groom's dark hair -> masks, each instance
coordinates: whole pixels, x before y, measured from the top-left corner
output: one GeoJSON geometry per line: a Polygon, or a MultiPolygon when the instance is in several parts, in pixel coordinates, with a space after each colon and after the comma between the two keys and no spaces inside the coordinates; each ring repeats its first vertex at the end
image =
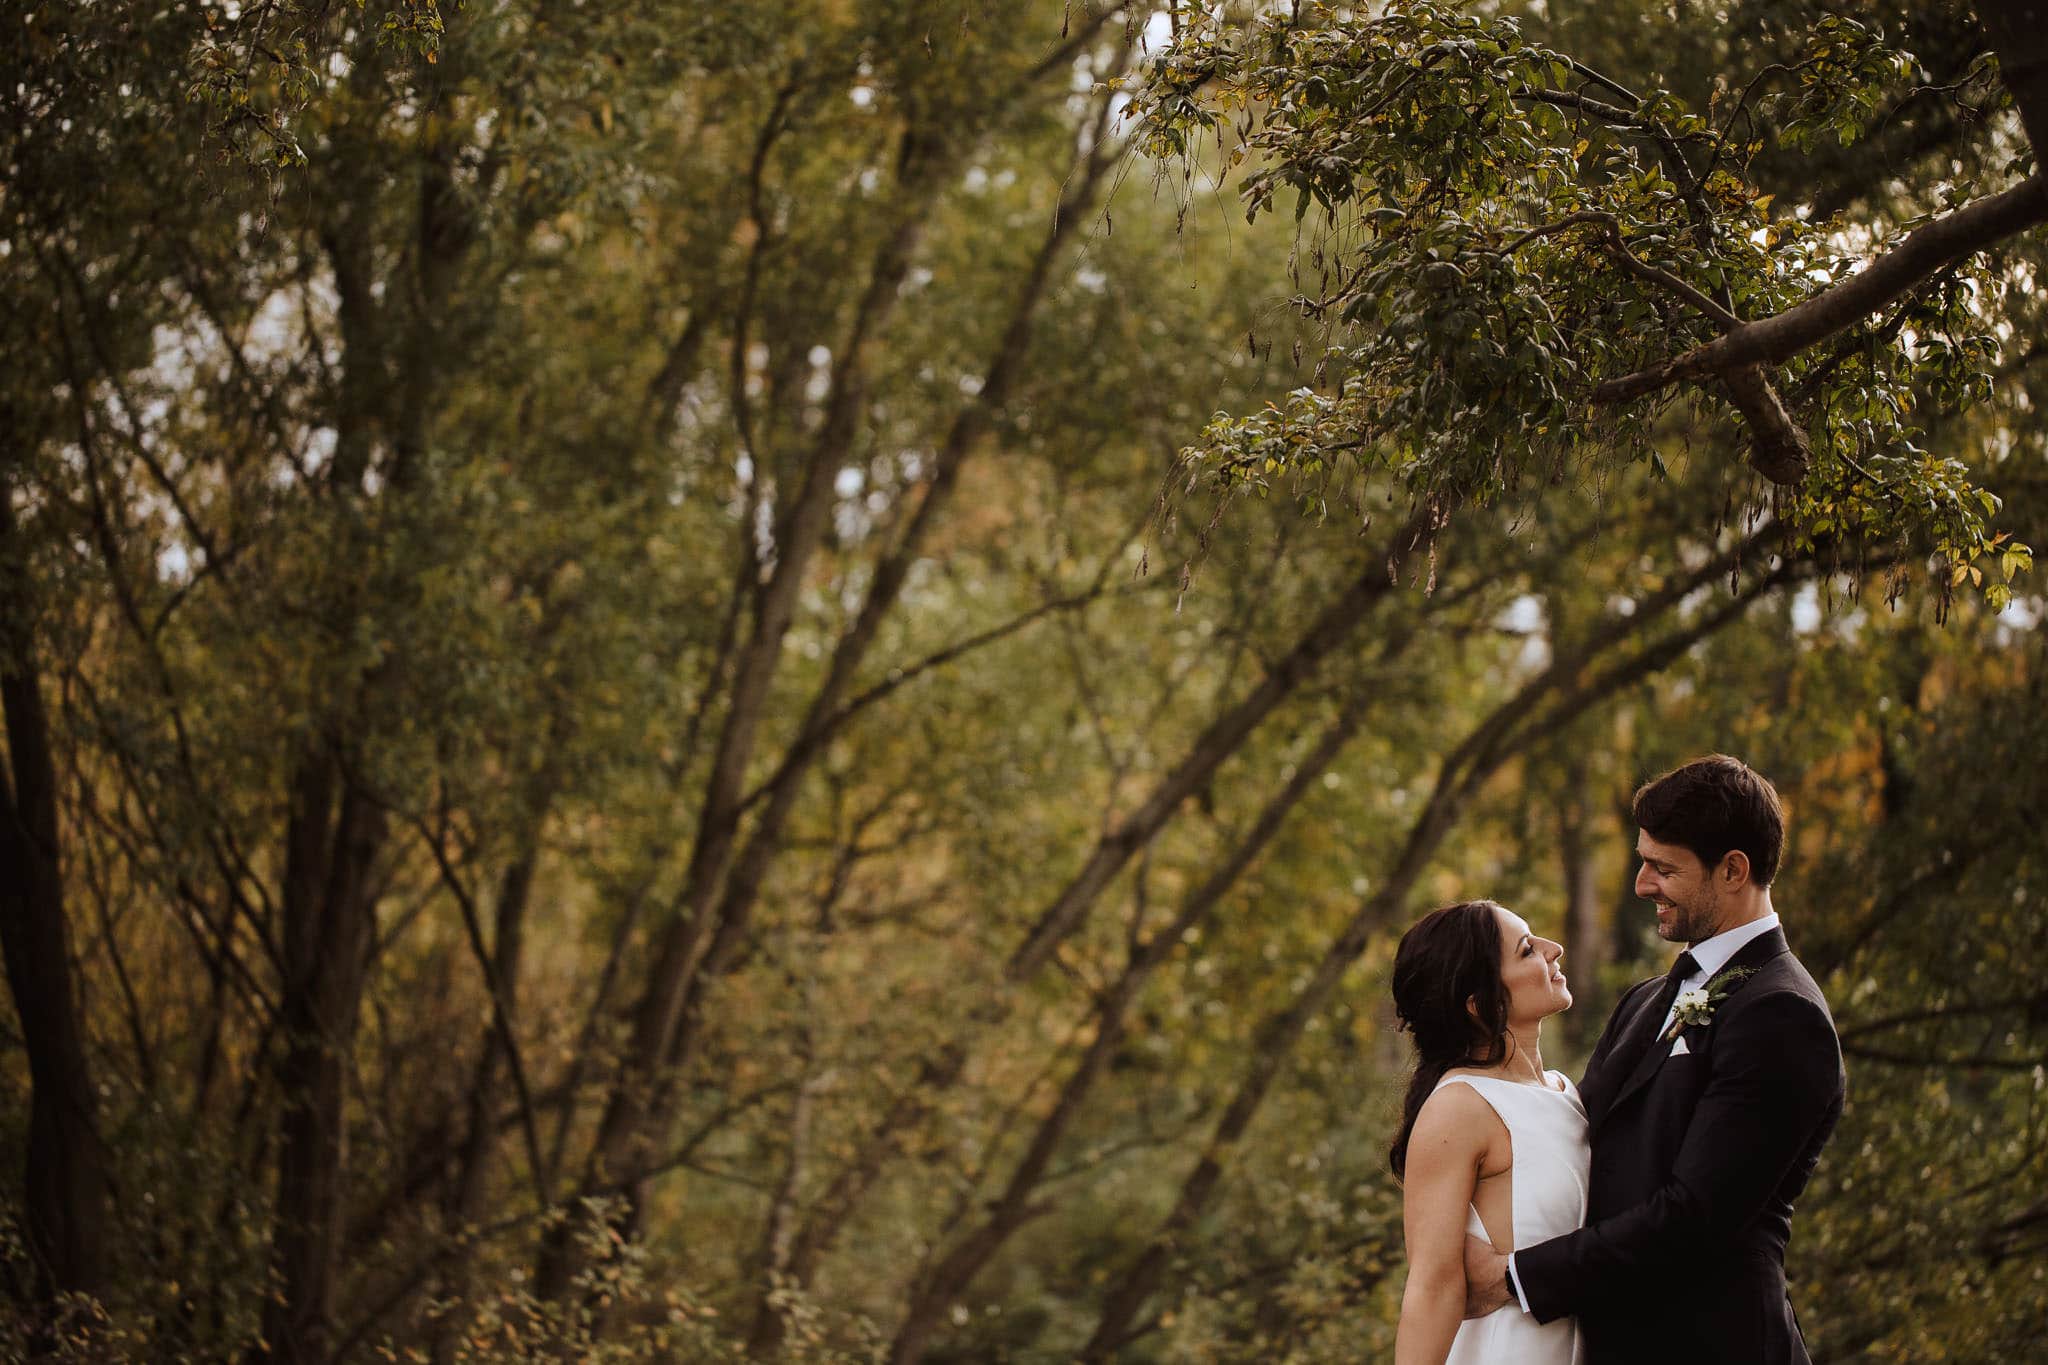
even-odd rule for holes
{"type": "Polygon", "coordinates": [[[1681,846],[1693,852],[1710,871],[1731,851],[1740,850],[1748,859],[1752,883],[1769,887],[1778,872],[1783,847],[1785,823],[1782,805],[1773,784],[1738,759],[1716,753],[1692,761],[1644,784],[1633,796],[1634,823],[1659,842],[1681,846]]]}

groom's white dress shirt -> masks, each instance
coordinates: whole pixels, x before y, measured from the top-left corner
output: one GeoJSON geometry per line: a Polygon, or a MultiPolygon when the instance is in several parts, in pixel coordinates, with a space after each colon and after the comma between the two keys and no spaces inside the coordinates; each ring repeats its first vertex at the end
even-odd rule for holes
{"type": "MultiPolygon", "coordinates": [[[[1724,968],[1741,949],[1755,939],[1779,926],[1780,918],[1774,911],[1756,920],[1730,929],[1692,946],[1689,950],[1696,964],[1694,970],[1680,981],[1677,995],[1682,996],[1688,991],[1702,987],[1724,968]]],[[[1659,1037],[1668,1028],[1676,1012],[1676,996],[1659,1029],[1659,1037]]]]}
{"type": "MultiPolygon", "coordinates": [[[[1780,925],[1780,917],[1775,911],[1758,919],[1720,933],[1688,948],[1695,962],[1694,970],[1681,980],[1672,1004],[1659,1028],[1659,1036],[1668,1028],[1676,1010],[1677,997],[1689,991],[1703,986],[1725,967],[1744,946],[1780,925]]],[[[1524,1313],[1531,1311],[1518,1274],[1512,1274],[1511,1280],[1524,1313]]],[[[1510,1271],[1514,1269],[1515,1259],[1512,1251],[1507,1259],[1510,1271]]]]}

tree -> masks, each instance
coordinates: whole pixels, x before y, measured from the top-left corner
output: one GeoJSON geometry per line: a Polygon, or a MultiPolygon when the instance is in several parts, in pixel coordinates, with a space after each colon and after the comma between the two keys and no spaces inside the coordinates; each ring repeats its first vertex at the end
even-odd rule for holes
{"type": "MultiPolygon", "coordinates": [[[[1525,34],[1516,18],[1420,2],[1366,13],[1317,5],[1269,10],[1242,24],[1230,7],[1181,6],[1174,51],[1139,94],[1152,151],[1183,156],[1205,134],[1225,139],[1227,165],[1250,164],[1240,192],[1254,217],[1292,190],[1298,220],[1314,203],[1333,225],[1307,254],[1299,305],[1332,333],[1327,390],[1299,389],[1286,406],[1212,426],[1199,456],[1228,487],[1292,476],[1321,491],[1340,461],[1384,463],[1420,498],[1448,507],[1490,500],[1522,482],[1654,455],[1646,434],[1673,400],[1740,418],[1750,464],[1803,537],[1854,558],[1872,544],[1920,538],[1939,556],[1943,589],[1969,579],[2002,606],[2029,553],[1988,528],[1997,502],[1971,484],[1965,462],[1927,452],[1907,415],[1916,393],[1947,407],[1983,398],[1982,373],[1999,351],[2005,297],[2025,287],[1998,250],[2048,218],[2048,185],[2017,138],[1980,187],[1946,185],[1943,206],[1867,247],[1759,182],[1760,173],[1828,133],[1851,142],[1926,77],[1877,27],[1823,12],[1789,25],[1792,53],[1751,70],[1723,70],[1701,111],[1664,83],[1640,88],[1525,34]]],[[[1984,31],[2029,142],[2048,134],[2048,86],[2028,6],[1987,6],[1984,31]]]]}
{"type": "Polygon", "coordinates": [[[58,784],[34,643],[37,608],[24,586],[28,575],[10,492],[0,510],[0,555],[6,555],[5,575],[11,583],[6,656],[0,660],[0,697],[4,697],[9,767],[0,777],[0,942],[33,1079],[24,1179],[28,1240],[39,1297],[47,1301],[59,1293],[93,1293],[100,1285],[104,1262],[107,1157],[100,1136],[77,1004],[65,899],[58,784]]]}

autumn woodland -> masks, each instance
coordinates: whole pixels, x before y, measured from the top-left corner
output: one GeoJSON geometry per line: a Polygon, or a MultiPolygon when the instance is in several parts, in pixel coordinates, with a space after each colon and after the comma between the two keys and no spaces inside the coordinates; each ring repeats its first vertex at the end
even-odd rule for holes
{"type": "Polygon", "coordinates": [[[1792,823],[1776,904],[1833,1005],[1849,1075],[1849,1107],[1800,1210],[1788,1270],[1816,1362],[2038,1360],[2048,1307],[2048,605],[2031,548],[2047,543],[2048,6],[2037,0],[1551,0],[1108,4],[1107,0],[11,0],[0,58],[0,778],[0,1358],[87,1361],[1357,1362],[1389,1358],[1403,1275],[1399,1190],[1386,1159],[1409,1059],[1385,984],[1398,933],[1434,905],[1491,896],[1563,943],[1578,1003],[1545,1032],[1546,1061],[1576,1073],[1618,992],[1671,958],[1631,888],[1634,786],[1697,753],[1734,752],[1778,782],[1792,823]]]}

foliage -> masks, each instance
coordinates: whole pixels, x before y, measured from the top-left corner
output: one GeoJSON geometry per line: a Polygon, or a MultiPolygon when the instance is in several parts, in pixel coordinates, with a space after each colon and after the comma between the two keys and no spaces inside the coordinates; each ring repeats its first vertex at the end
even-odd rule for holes
{"type": "MultiPolygon", "coordinates": [[[[1874,26],[1832,13],[1813,20],[1797,59],[1728,80],[1703,112],[1665,86],[1621,82],[1528,35],[1516,17],[1423,0],[1366,12],[1324,5],[1270,9],[1246,24],[1227,7],[1185,6],[1176,44],[1135,94],[1149,152],[1175,159],[1214,138],[1251,219],[1290,201],[1297,222],[1314,206],[1328,226],[1297,251],[1298,306],[1332,338],[1310,386],[1250,416],[1219,416],[1187,457],[1225,487],[1265,489],[1277,479],[1321,490],[1361,463],[1394,471],[1414,497],[1446,507],[1494,501],[1530,480],[1585,479],[1617,458],[1662,463],[1650,434],[1676,395],[1626,402],[1633,381],[1748,320],[1775,317],[1825,294],[1933,212],[1866,235],[1798,211],[1758,184],[1754,163],[1770,149],[1858,139],[1919,68],[1874,26]]],[[[1997,255],[1960,261],[1880,315],[1849,319],[1835,342],[1790,356],[1775,381],[1793,412],[1735,377],[1676,399],[1702,420],[1748,420],[1756,468],[1783,489],[1774,504],[1806,545],[1832,545],[1853,562],[1877,547],[1927,545],[1952,584],[1968,581],[2001,607],[2030,552],[1992,528],[1999,506],[1958,459],[1929,451],[1919,410],[1950,411],[1982,400],[2003,327],[1995,300],[2024,285],[1997,255]],[[1797,428],[1772,431],[1756,403],[1797,428]]],[[[1945,211],[1983,192],[1949,183],[1945,211]]]]}

